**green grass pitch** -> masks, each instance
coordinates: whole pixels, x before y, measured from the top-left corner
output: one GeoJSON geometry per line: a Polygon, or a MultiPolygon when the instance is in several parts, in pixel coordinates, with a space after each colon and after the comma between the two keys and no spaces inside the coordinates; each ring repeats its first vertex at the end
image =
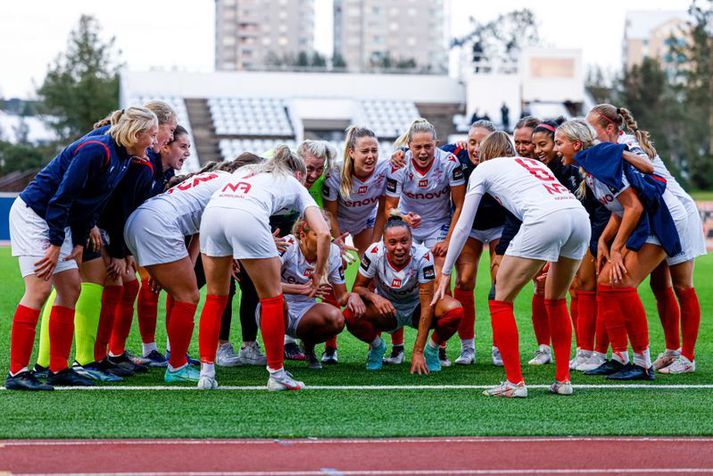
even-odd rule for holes
{"type": "MultiPolygon", "coordinates": [[[[272,437],[374,437],[397,436],[518,435],[713,435],[713,389],[625,389],[613,384],[605,389],[577,389],[572,397],[553,396],[543,389],[532,389],[525,400],[488,399],[475,389],[319,390],[275,394],[262,391],[215,391],[211,392],[139,390],[115,391],[60,391],[33,394],[0,391],[0,438],[272,437]]],[[[486,301],[489,285],[487,256],[482,262],[476,297],[477,312],[476,343],[478,362],[475,366],[446,368],[437,375],[411,376],[406,363],[399,367],[386,367],[378,373],[364,370],[366,346],[345,332],[339,339],[339,365],[312,372],[301,363],[287,362],[287,368],[308,385],[492,385],[505,378],[502,370],[490,364],[491,333],[486,301]]],[[[695,281],[703,311],[695,374],[676,376],[658,375],[654,384],[713,384],[713,257],[709,255],[697,261],[695,281]]],[[[12,315],[23,291],[16,261],[7,247],[0,249],[0,274],[2,278],[0,301],[0,372],[6,376],[9,360],[9,338],[12,315]]],[[[525,365],[535,347],[530,316],[531,287],[525,289],[516,303],[524,374],[528,384],[551,384],[554,367],[535,368],[525,365]]],[[[267,374],[263,368],[217,369],[220,385],[265,385],[267,374]]],[[[649,317],[653,355],[662,350],[663,340],[653,297],[645,282],[639,289],[649,317]]],[[[164,385],[162,370],[152,370],[149,374],[126,380],[122,385],[164,385]]],[[[607,384],[606,380],[573,374],[573,384],[607,384]]],[[[157,330],[158,343],[165,342],[162,297],[157,330]]],[[[138,352],[141,344],[135,324],[127,347],[138,352]]],[[[457,338],[449,342],[448,354],[453,360],[460,352],[457,338]]],[[[232,326],[233,343],[239,345],[240,331],[237,317],[232,326]]],[[[416,333],[406,330],[407,357],[416,333]]],[[[198,355],[195,333],[191,353],[198,355]]]]}

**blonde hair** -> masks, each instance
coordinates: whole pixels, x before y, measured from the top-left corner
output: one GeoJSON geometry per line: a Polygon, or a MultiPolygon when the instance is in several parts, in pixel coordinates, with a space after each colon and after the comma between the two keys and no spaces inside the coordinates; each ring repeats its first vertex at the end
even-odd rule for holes
{"type": "Polygon", "coordinates": [[[303,161],[307,154],[313,155],[319,159],[325,159],[325,170],[332,169],[333,163],[337,156],[337,150],[329,142],[314,140],[304,140],[298,147],[296,153],[303,161]]]}
{"type": "Polygon", "coordinates": [[[435,127],[430,122],[423,118],[418,118],[413,121],[406,132],[405,132],[394,141],[394,148],[399,148],[405,146],[412,141],[414,133],[415,134],[423,132],[431,133],[433,140],[437,140],[437,133],[435,127]]]}
{"type": "MultiPolygon", "coordinates": [[[[312,230],[303,214],[297,220],[292,227],[291,234],[298,238],[300,233],[306,233],[312,230]]],[[[325,221],[329,226],[331,223],[331,214],[327,211],[323,209],[319,209],[325,221]]]]}
{"type": "Polygon", "coordinates": [[[343,163],[340,174],[340,186],[339,193],[345,198],[349,198],[351,194],[352,180],[354,173],[354,161],[350,155],[350,151],[355,149],[358,139],[366,137],[374,138],[378,142],[376,135],[370,128],[354,125],[346,128],[343,163]]]}
{"type": "Polygon", "coordinates": [[[270,173],[280,177],[294,176],[295,172],[300,172],[303,176],[306,175],[306,168],[304,163],[298,155],[291,151],[287,145],[278,145],[274,150],[272,157],[264,162],[242,166],[241,168],[246,170],[255,174],[262,173],[270,173]]]}
{"type": "Polygon", "coordinates": [[[110,119],[111,126],[107,133],[121,146],[129,147],[135,144],[139,135],[154,127],[158,127],[158,120],[155,114],[151,111],[142,107],[131,107],[113,112],[110,119]]]}
{"type": "MultiPolygon", "coordinates": [[[[569,120],[557,127],[556,131],[567,139],[572,142],[579,141],[582,145],[582,150],[587,149],[595,145],[600,142],[596,138],[596,134],[592,127],[583,119],[578,118],[569,120]]],[[[586,191],[586,182],[582,180],[575,194],[580,199],[584,198],[586,191]]],[[[585,176],[585,171],[580,166],[580,175],[585,176]]]]}
{"type": "Polygon", "coordinates": [[[508,134],[502,131],[496,131],[487,135],[480,144],[478,153],[481,161],[488,160],[499,157],[512,157],[516,156],[516,151],[508,134]]]}
{"type": "Polygon", "coordinates": [[[157,116],[159,125],[166,124],[172,122],[177,122],[177,117],[176,112],[172,109],[170,105],[162,101],[155,100],[147,102],[144,106],[147,109],[151,110],[157,116]]]}
{"type": "Polygon", "coordinates": [[[639,144],[650,159],[653,159],[657,154],[656,150],[651,142],[649,131],[640,130],[637,123],[632,114],[627,108],[618,108],[610,104],[600,104],[592,108],[591,112],[594,112],[597,118],[597,122],[601,127],[605,127],[609,124],[613,124],[618,131],[622,131],[624,128],[635,136],[639,144]]]}

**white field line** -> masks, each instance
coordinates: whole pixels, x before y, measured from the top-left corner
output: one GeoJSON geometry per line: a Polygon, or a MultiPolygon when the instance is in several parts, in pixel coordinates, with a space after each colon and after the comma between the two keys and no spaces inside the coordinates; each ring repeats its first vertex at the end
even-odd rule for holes
{"type": "MultiPolygon", "coordinates": [[[[481,390],[491,388],[493,385],[340,385],[308,385],[303,390],[351,391],[355,390],[364,391],[407,390],[481,390]]],[[[639,389],[662,390],[684,390],[713,389],[713,384],[581,384],[572,386],[580,390],[597,389],[639,389]]],[[[89,387],[55,387],[55,390],[108,391],[139,391],[143,390],[166,391],[195,391],[199,388],[192,386],[170,386],[166,385],[144,386],[109,385],[105,386],[100,385],[89,387]]],[[[218,390],[237,391],[267,391],[267,387],[263,385],[259,386],[228,386],[219,386],[218,390]]],[[[527,385],[528,389],[549,389],[549,385],[527,385]]],[[[4,386],[0,390],[6,390],[4,386]]]]}
{"type": "MultiPolygon", "coordinates": [[[[166,476],[184,475],[191,476],[322,476],[328,475],[337,476],[397,476],[406,475],[429,476],[452,475],[512,475],[535,474],[681,474],[708,474],[713,473],[713,468],[597,468],[575,469],[472,469],[456,470],[452,469],[444,470],[439,469],[381,470],[339,470],[335,468],[322,468],[321,470],[299,471],[219,472],[165,472],[97,473],[51,473],[55,475],[66,476],[79,474],[104,475],[166,476]]],[[[27,473],[26,476],[36,476],[43,473],[27,473]]],[[[12,473],[16,476],[23,475],[23,473],[12,473]]]]}
{"type": "Polygon", "coordinates": [[[622,443],[637,442],[654,443],[658,442],[667,443],[713,443],[713,437],[605,437],[598,437],[417,437],[395,438],[323,438],[281,439],[141,439],[41,440],[0,440],[0,448],[7,447],[101,446],[152,446],[157,445],[180,446],[208,445],[247,446],[273,445],[277,444],[287,446],[314,445],[357,445],[410,444],[445,444],[449,445],[461,443],[482,444],[505,443],[578,443],[587,442],[622,443]]]}

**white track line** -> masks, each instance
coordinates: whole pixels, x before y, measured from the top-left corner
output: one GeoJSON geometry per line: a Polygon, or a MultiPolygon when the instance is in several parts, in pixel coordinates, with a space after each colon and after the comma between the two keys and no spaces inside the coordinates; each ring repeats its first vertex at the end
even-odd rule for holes
{"type": "MultiPolygon", "coordinates": [[[[493,385],[342,385],[314,385],[305,387],[304,390],[350,391],[352,390],[367,391],[402,390],[481,390],[491,388],[493,385]]],[[[581,384],[572,386],[576,389],[584,390],[591,389],[639,389],[662,390],[684,390],[713,389],[713,384],[581,384]]],[[[144,390],[165,391],[196,391],[198,387],[190,386],[169,386],[165,385],[147,386],[105,385],[88,387],[55,387],[55,390],[112,391],[140,391],[144,390]]],[[[217,390],[240,391],[267,391],[267,386],[221,386],[217,390]]],[[[549,385],[528,385],[528,389],[549,389],[549,385]]],[[[0,390],[6,390],[4,386],[0,390]]]]}
{"type": "MultiPolygon", "coordinates": [[[[558,469],[479,469],[452,470],[429,469],[421,470],[416,469],[406,470],[339,470],[335,468],[322,468],[321,470],[303,471],[217,472],[165,472],[97,473],[51,473],[60,476],[66,476],[80,474],[129,476],[127,475],[144,476],[174,476],[178,475],[195,476],[321,476],[329,475],[358,476],[391,476],[410,475],[429,476],[452,475],[511,475],[534,474],[650,474],[692,474],[713,473],[713,468],[614,468],[558,469]]],[[[13,475],[36,476],[42,473],[13,473],[13,475]]]]}
{"type": "Polygon", "coordinates": [[[142,439],[58,440],[0,440],[0,447],[40,447],[73,446],[113,446],[122,445],[127,446],[162,445],[177,446],[226,445],[239,446],[272,445],[277,444],[289,446],[310,445],[348,445],[419,444],[445,444],[449,445],[461,443],[491,444],[496,443],[520,443],[529,444],[536,443],[603,442],[608,443],[615,442],[620,443],[637,442],[692,443],[713,443],[713,437],[574,437],[421,437],[408,437],[404,438],[323,438],[281,439],[142,439]]]}

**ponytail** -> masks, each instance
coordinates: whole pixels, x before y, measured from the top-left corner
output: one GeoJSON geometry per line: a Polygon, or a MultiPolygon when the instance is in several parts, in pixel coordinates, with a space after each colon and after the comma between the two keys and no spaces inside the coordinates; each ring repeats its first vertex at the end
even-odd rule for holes
{"type": "Polygon", "coordinates": [[[347,128],[346,131],[344,150],[344,160],[340,175],[340,187],[339,191],[343,198],[349,198],[351,194],[352,182],[354,171],[354,162],[350,152],[354,150],[358,139],[365,137],[370,137],[376,139],[375,133],[370,129],[360,126],[354,125],[347,128]]]}
{"type": "Polygon", "coordinates": [[[394,141],[394,148],[396,149],[407,146],[407,144],[411,142],[415,133],[426,132],[432,135],[433,140],[437,140],[437,135],[435,127],[430,122],[423,118],[418,118],[413,121],[406,132],[405,132],[394,141]]]}
{"type": "Polygon", "coordinates": [[[632,114],[628,109],[622,108],[617,108],[617,112],[622,119],[625,126],[628,131],[634,134],[639,144],[650,159],[653,159],[657,154],[656,150],[650,140],[650,133],[644,130],[640,130],[637,123],[632,114]]]}

